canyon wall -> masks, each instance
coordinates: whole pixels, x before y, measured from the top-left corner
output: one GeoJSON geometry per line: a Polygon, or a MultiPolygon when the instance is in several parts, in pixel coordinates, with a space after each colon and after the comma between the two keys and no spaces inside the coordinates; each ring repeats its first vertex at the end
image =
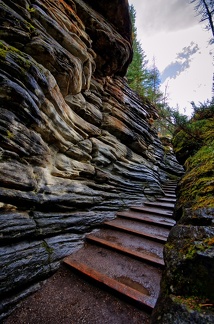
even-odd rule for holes
{"type": "Polygon", "coordinates": [[[214,213],[214,101],[209,106],[197,110],[194,115],[185,127],[179,129],[172,140],[178,160],[185,165],[185,173],[179,182],[177,189],[177,200],[174,215],[177,223],[171,230],[166,244],[164,249],[165,269],[162,280],[161,291],[157,305],[153,315],[152,323],[182,324],[184,323],[205,324],[214,322],[214,213]]]}
{"type": "Polygon", "coordinates": [[[174,157],[164,149],[153,126],[153,121],[157,116],[155,109],[145,100],[140,99],[127,85],[125,75],[132,58],[131,27],[127,0],[99,1],[95,6],[94,1],[70,0],[8,0],[0,1],[1,19],[0,59],[1,63],[0,90],[1,101],[0,110],[0,253],[1,280],[0,287],[1,300],[0,313],[4,316],[23,297],[38,288],[38,282],[49,275],[58,268],[62,258],[81,247],[85,233],[105,220],[113,217],[116,209],[125,207],[130,203],[141,203],[145,197],[151,197],[163,194],[161,186],[169,177],[183,173],[174,157]]]}

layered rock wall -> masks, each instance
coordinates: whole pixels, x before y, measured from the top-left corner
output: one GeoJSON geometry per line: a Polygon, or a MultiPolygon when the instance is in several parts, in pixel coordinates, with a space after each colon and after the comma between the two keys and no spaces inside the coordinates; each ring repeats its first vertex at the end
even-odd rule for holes
{"type": "Polygon", "coordinates": [[[185,173],[178,184],[177,193],[177,201],[174,216],[177,222],[171,231],[164,252],[166,266],[162,280],[161,293],[153,315],[152,323],[166,323],[170,324],[197,323],[214,323],[214,213],[214,114],[214,106],[212,102],[209,107],[199,110],[184,128],[177,132],[173,140],[175,152],[177,152],[178,160],[185,165],[185,173]]]}
{"type": "Polygon", "coordinates": [[[140,203],[145,196],[162,194],[161,183],[165,181],[170,174],[178,174],[180,170],[175,160],[169,161],[150,121],[157,115],[154,109],[148,102],[142,102],[128,86],[124,77],[132,57],[131,32],[127,1],[101,1],[95,6],[93,1],[69,0],[15,0],[0,1],[1,14],[1,30],[0,53],[1,68],[0,77],[1,86],[0,91],[1,100],[0,113],[0,243],[1,282],[0,287],[2,316],[8,312],[11,306],[38,286],[32,286],[59,267],[59,260],[81,246],[84,234],[108,218],[113,218],[115,209],[124,207],[131,202],[140,203]]]}

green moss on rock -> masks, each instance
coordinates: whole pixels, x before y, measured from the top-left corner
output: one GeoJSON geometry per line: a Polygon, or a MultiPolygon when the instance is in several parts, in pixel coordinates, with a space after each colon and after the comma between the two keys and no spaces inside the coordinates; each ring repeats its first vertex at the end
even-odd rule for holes
{"type": "Polygon", "coordinates": [[[208,115],[207,119],[198,120],[199,116],[190,121],[191,127],[188,127],[189,133],[182,130],[176,134],[173,140],[174,149],[179,160],[184,163],[186,172],[179,185],[179,206],[188,207],[195,209],[207,207],[214,207],[214,133],[214,118],[212,114],[208,115]]]}

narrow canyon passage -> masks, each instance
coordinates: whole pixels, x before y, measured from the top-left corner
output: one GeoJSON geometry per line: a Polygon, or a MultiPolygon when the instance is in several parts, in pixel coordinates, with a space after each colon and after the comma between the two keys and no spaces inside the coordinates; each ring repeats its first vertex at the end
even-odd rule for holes
{"type": "Polygon", "coordinates": [[[163,186],[165,196],[152,202],[146,201],[142,205],[130,206],[128,210],[117,211],[115,219],[105,222],[99,230],[94,230],[91,234],[87,235],[84,247],[65,258],[60,270],[44,284],[40,291],[26,299],[22,304],[4,323],[8,324],[17,323],[91,323],[149,323],[150,316],[159,294],[161,275],[164,267],[163,248],[170,230],[175,223],[172,217],[175,200],[175,193],[176,183],[172,181],[163,186]]]}

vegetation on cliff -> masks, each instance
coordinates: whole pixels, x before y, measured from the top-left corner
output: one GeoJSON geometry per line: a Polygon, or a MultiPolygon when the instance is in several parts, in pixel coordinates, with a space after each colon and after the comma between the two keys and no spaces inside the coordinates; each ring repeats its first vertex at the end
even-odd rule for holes
{"type": "Polygon", "coordinates": [[[192,117],[189,121],[182,117],[177,119],[177,126],[174,134],[173,141],[174,150],[178,160],[185,166],[185,173],[179,183],[177,190],[177,201],[174,213],[177,223],[171,231],[164,249],[165,269],[161,285],[161,293],[153,317],[152,323],[187,323],[209,323],[213,322],[214,314],[213,309],[214,303],[214,293],[213,289],[214,281],[213,275],[214,269],[214,231],[213,227],[214,193],[214,100],[206,104],[202,104],[198,107],[193,104],[194,112],[192,117]]]}
{"type": "Polygon", "coordinates": [[[159,89],[160,83],[160,74],[154,62],[152,67],[148,67],[148,61],[145,53],[140,42],[138,41],[137,36],[137,30],[135,25],[136,21],[136,12],[132,4],[130,7],[130,13],[132,24],[132,30],[133,52],[133,58],[131,63],[129,66],[127,73],[127,77],[129,86],[140,95],[141,98],[147,98],[153,105],[157,105],[158,101],[162,100],[163,95],[159,89]]]}
{"type": "Polygon", "coordinates": [[[189,121],[178,126],[173,141],[174,150],[179,161],[184,165],[186,172],[179,185],[179,205],[196,209],[204,207],[214,207],[214,101],[207,104],[201,105],[198,107],[194,106],[194,115],[189,121]]]}

